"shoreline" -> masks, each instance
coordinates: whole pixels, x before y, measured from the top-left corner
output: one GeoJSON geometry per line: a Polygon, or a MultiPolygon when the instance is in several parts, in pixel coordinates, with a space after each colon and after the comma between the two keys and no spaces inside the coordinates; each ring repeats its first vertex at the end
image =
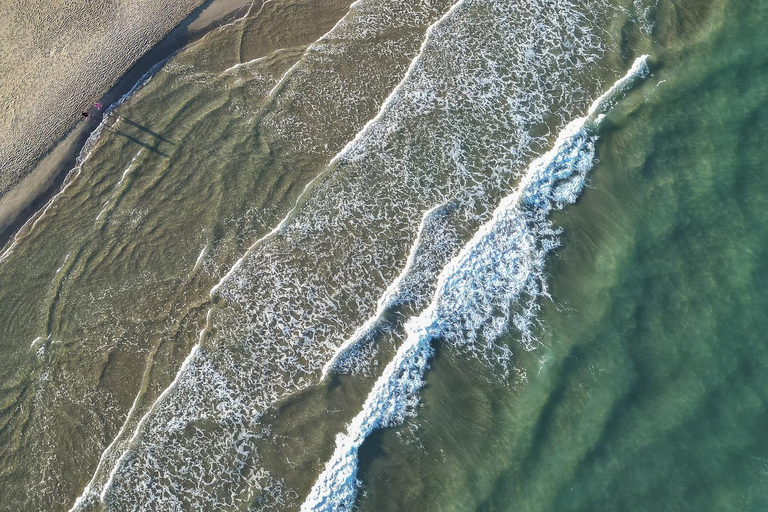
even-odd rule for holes
{"type": "Polygon", "coordinates": [[[190,44],[201,39],[207,34],[245,15],[255,6],[262,3],[258,0],[206,0],[146,52],[124,73],[116,78],[97,101],[104,106],[98,112],[91,108],[91,116],[78,121],[50,146],[42,150],[39,160],[17,185],[0,197],[0,252],[7,249],[9,243],[22,228],[61,191],[70,172],[76,165],[85,143],[101,124],[105,114],[112,106],[121,101],[156,67],[160,69],[166,60],[190,44]]]}

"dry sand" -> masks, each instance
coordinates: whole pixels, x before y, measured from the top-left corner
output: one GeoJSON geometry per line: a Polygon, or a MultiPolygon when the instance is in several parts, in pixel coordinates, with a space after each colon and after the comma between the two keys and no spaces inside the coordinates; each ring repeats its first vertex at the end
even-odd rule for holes
{"type": "Polygon", "coordinates": [[[150,66],[222,19],[243,11],[252,4],[252,0],[46,0],[0,0],[0,244],[60,181],[62,172],[73,164],[76,151],[99,120],[98,114],[86,120],[80,113],[99,100],[106,105],[128,90],[150,66]]]}

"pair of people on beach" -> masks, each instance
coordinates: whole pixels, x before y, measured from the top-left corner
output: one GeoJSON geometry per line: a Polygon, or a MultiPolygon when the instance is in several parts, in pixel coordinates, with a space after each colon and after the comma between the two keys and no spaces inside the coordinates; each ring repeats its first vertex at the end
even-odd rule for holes
{"type": "MultiPolygon", "coordinates": [[[[94,107],[98,110],[100,110],[102,106],[102,104],[98,102],[97,101],[94,105],[94,107]]],[[[87,111],[83,111],[82,114],[82,116],[87,118],[90,117],[90,113],[87,111]]]]}

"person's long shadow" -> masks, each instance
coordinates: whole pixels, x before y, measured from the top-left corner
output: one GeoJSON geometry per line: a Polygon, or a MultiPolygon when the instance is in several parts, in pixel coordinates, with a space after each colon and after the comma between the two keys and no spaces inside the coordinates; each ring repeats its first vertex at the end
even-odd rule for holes
{"type": "Polygon", "coordinates": [[[124,116],[120,116],[120,119],[132,126],[133,126],[142,131],[162,141],[170,144],[175,145],[175,142],[170,140],[142,125],[124,116]]]}
{"type": "Polygon", "coordinates": [[[137,144],[165,158],[169,158],[169,155],[157,149],[156,145],[151,145],[144,142],[134,137],[114,128],[108,128],[108,131],[119,135],[124,137],[137,144]]]}

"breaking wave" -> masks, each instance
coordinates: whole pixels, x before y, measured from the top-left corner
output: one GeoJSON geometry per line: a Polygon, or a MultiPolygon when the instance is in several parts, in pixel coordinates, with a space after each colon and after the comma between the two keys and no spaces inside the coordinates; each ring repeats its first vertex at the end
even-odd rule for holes
{"type": "Polygon", "coordinates": [[[558,243],[558,233],[548,218],[550,212],[576,201],[594,161],[596,131],[604,111],[615,97],[636,79],[648,74],[647,55],[637,59],[628,73],[592,105],[587,116],[569,123],[559,136],[553,148],[532,163],[515,192],[503,199],[490,220],[484,224],[456,257],[452,259],[439,275],[437,290],[429,306],[420,315],[406,322],[406,339],[384,371],[366,400],[362,410],[353,420],[345,433],[338,436],[334,453],[302,506],[301,511],[328,511],[351,510],[356,497],[358,450],[372,430],[401,423],[411,413],[418,402],[418,392],[424,382],[424,374],[433,351],[432,341],[439,338],[448,343],[471,345],[478,343],[492,344],[511,321],[522,334],[524,343],[532,343],[531,323],[537,308],[537,300],[546,295],[546,284],[543,272],[545,257],[558,243]],[[510,318],[510,305],[524,301],[523,311],[510,318]]]}

